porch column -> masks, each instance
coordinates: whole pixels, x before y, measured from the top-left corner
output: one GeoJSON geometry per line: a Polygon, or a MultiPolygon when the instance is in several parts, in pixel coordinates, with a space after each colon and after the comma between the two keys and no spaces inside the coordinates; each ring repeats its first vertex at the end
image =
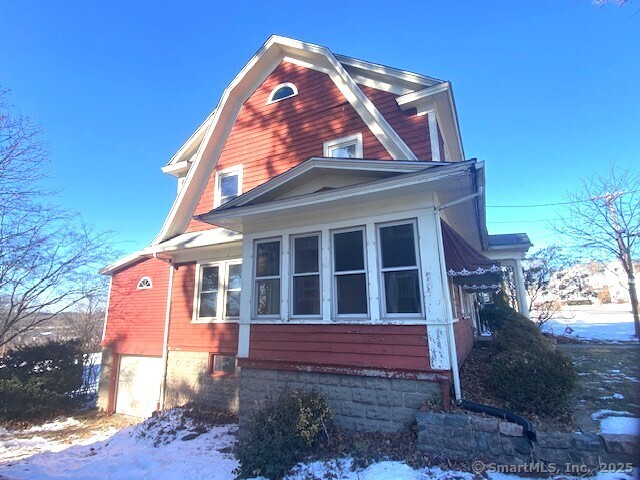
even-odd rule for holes
{"type": "Polygon", "coordinates": [[[515,259],[514,273],[516,290],[516,294],[518,306],[518,311],[523,315],[529,319],[529,312],[527,299],[526,294],[526,289],[524,281],[523,269],[522,264],[520,259],[515,259]]]}

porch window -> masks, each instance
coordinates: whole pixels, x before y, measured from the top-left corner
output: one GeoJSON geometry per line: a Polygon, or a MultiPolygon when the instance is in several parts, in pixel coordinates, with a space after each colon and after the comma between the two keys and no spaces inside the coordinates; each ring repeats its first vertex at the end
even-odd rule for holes
{"type": "Polygon", "coordinates": [[[280,240],[263,241],[256,242],[255,247],[255,288],[256,310],[255,312],[257,316],[276,316],[280,314],[280,285],[281,281],[280,276],[280,240]]]}
{"type": "Polygon", "coordinates": [[[454,323],[458,320],[457,315],[457,308],[456,301],[455,288],[452,277],[449,277],[448,282],[449,292],[451,307],[451,311],[453,318],[454,323]]]}
{"type": "Polygon", "coordinates": [[[420,277],[419,273],[415,226],[414,221],[381,225],[378,230],[379,238],[381,273],[383,285],[385,311],[387,315],[400,314],[421,314],[422,310],[420,290],[420,277]]]}
{"type": "Polygon", "coordinates": [[[196,297],[194,301],[194,322],[213,322],[229,320],[239,317],[240,288],[241,276],[241,264],[239,260],[220,262],[199,265],[196,276],[196,297]]]}
{"type": "Polygon", "coordinates": [[[216,188],[214,202],[214,207],[217,207],[226,203],[235,198],[241,194],[242,178],[242,166],[237,166],[218,172],[216,176],[216,188]]]}
{"type": "Polygon", "coordinates": [[[320,236],[317,234],[294,237],[292,238],[293,268],[292,270],[293,310],[293,316],[316,316],[320,315],[320,236]]]}
{"type": "Polygon", "coordinates": [[[458,285],[458,295],[460,300],[460,304],[462,316],[466,318],[470,316],[470,311],[471,313],[469,302],[469,294],[465,293],[461,285],[458,285]]]}
{"type": "Polygon", "coordinates": [[[365,257],[364,228],[359,228],[348,231],[333,232],[333,261],[334,283],[335,312],[337,316],[360,316],[364,317],[368,315],[367,275],[365,257]]]}

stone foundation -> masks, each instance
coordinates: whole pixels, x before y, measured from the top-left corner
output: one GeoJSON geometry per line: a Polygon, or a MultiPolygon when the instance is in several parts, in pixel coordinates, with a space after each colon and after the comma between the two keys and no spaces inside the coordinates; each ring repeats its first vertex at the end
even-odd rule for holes
{"type": "MultiPolygon", "coordinates": [[[[468,461],[479,460],[484,462],[505,465],[543,464],[552,465],[562,471],[583,466],[596,470],[606,464],[638,462],[638,438],[630,435],[616,435],[552,432],[537,432],[536,441],[531,442],[523,436],[522,426],[501,420],[470,415],[427,412],[421,412],[416,415],[418,426],[418,449],[425,453],[457,461],[468,461]]],[[[573,473],[580,474],[586,473],[576,469],[573,473]]]]}
{"type": "Polygon", "coordinates": [[[203,403],[233,412],[238,412],[238,379],[235,375],[215,377],[209,374],[209,353],[203,352],[169,351],[168,355],[167,376],[167,382],[165,398],[165,408],[169,408],[182,405],[191,402],[203,403]]]}
{"type": "Polygon", "coordinates": [[[440,385],[436,382],[424,380],[398,379],[336,374],[255,369],[243,367],[240,378],[240,387],[239,412],[241,425],[248,419],[255,408],[260,402],[286,388],[297,390],[316,390],[323,394],[336,415],[334,421],[336,426],[353,431],[397,431],[414,420],[419,408],[428,400],[440,396],[440,385]]]}

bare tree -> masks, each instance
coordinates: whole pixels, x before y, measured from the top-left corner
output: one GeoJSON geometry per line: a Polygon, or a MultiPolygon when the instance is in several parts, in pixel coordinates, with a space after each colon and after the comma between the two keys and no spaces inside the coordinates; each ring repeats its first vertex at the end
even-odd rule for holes
{"type": "Polygon", "coordinates": [[[619,260],[628,278],[628,287],[635,327],[635,336],[640,338],[640,322],[638,314],[638,302],[633,265],[633,259],[638,253],[638,237],[640,237],[640,177],[637,172],[630,169],[619,169],[612,163],[607,176],[597,175],[582,181],[582,186],[578,191],[567,194],[568,216],[555,226],[556,230],[574,240],[581,253],[585,253],[595,260],[603,261],[614,257],[619,260]]]}
{"type": "Polygon", "coordinates": [[[43,181],[47,176],[47,149],[41,138],[41,130],[31,119],[20,114],[7,102],[9,90],[0,88],[0,348],[20,335],[53,318],[61,312],[66,312],[101,289],[103,282],[96,274],[97,270],[111,255],[110,234],[97,232],[83,222],[75,212],[68,211],[50,203],[56,192],[46,188],[43,181]]]}

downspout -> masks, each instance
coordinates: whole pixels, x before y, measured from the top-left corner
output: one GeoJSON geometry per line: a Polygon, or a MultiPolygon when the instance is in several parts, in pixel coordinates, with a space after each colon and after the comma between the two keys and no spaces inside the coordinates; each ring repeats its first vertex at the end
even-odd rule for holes
{"type": "Polygon", "coordinates": [[[436,232],[439,250],[439,257],[441,280],[443,287],[445,310],[446,310],[447,328],[450,362],[452,370],[452,375],[456,400],[458,402],[462,402],[462,397],[459,373],[459,368],[457,356],[453,323],[452,307],[450,297],[448,293],[448,279],[446,273],[443,238],[441,224],[441,216],[440,212],[444,209],[475,198],[481,195],[483,191],[481,187],[476,193],[464,197],[447,203],[434,208],[436,223],[436,232]]]}
{"type": "MultiPolygon", "coordinates": [[[[164,410],[168,364],[168,342],[172,294],[174,273],[175,268],[171,261],[169,261],[169,277],[167,299],[167,303],[165,317],[162,359],[162,373],[160,389],[160,395],[158,405],[159,410],[164,410]]],[[[160,259],[165,261],[165,259],[160,259]]]]}

